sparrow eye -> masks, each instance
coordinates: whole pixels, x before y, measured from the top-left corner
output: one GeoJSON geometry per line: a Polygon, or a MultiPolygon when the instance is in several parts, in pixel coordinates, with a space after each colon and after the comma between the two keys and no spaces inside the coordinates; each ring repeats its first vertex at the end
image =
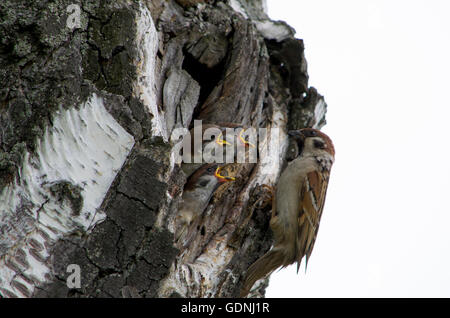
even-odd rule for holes
{"type": "Polygon", "coordinates": [[[325,147],[325,143],[319,140],[314,140],[314,147],[320,149],[324,149],[325,147]]]}
{"type": "Polygon", "coordinates": [[[204,180],[200,181],[198,185],[201,187],[204,187],[208,185],[209,181],[210,180],[204,180]]]}

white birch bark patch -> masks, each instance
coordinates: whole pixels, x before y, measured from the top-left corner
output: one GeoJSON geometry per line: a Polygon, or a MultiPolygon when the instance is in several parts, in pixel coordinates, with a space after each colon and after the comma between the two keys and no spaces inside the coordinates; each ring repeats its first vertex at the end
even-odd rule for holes
{"type": "Polygon", "coordinates": [[[89,100],[77,109],[61,110],[56,113],[53,119],[53,123],[38,140],[35,154],[25,153],[23,165],[16,182],[6,187],[0,194],[0,294],[7,297],[12,296],[26,297],[33,293],[35,286],[46,281],[46,276],[50,271],[47,259],[50,245],[62,236],[76,231],[87,232],[106,217],[99,208],[112,182],[124,163],[134,144],[134,139],[105,109],[102,98],[93,94],[89,100]],[[80,201],[76,212],[73,205],[70,201],[55,195],[51,186],[61,182],[72,185],[79,190],[80,201]]]}

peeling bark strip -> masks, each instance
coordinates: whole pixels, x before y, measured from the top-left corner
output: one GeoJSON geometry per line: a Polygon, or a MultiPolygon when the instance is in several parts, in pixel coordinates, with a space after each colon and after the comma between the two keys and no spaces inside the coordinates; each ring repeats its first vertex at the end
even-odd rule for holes
{"type": "MultiPolygon", "coordinates": [[[[92,0],[22,1],[4,0],[0,7],[0,297],[233,297],[238,295],[243,274],[250,264],[271,247],[271,234],[268,230],[270,207],[259,207],[255,202],[264,195],[260,184],[276,184],[282,164],[290,158],[286,129],[324,126],[326,107],[323,97],[309,86],[302,41],[294,38],[294,30],[284,23],[269,20],[262,1],[232,0],[225,1],[175,0],[96,1],[92,0]],[[237,179],[219,187],[206,207],[189,227],[184,238],[176,241],[174,235],[179,208],[183,205],[182,196],[187,177],[175,160],[173,130],[192,128],[195,119],[212,124],[231,122],[255,128],[266,128],[267,133],[259,137],[258,163],[228,164],[225,173],[237,179]],[[80,286],[66,284],[72,273],[68,268],[80,268],[80,286]],[[280,149],[271,149],[270,144],[278,144],[280,149]]],[[[252,296],[264,296],[266,281],[255,287],[252,296]]]]}

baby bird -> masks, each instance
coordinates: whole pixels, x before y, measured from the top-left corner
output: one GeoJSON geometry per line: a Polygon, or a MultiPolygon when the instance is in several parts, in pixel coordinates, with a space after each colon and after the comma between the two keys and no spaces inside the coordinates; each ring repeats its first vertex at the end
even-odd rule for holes
{"type": "Polygon", "coordinates": [[[202,124],[201,136],[195,136],[195,128],[192,128],[189,132],[191,140],[191,152],[190,154],[191,162],[182,162],[181,167],[187,178],[202,166],[207,163],[205,160],[208,155],[215,157],[214,149],[217,148],[222,147],[223,152],[217,163],[225,163],[227,145],[235,147],[234,156],[234,162],[236,162],[236,157],[237,153],[236,148],[239,145],[243,145],[246,149],[251,147],[254,148],[255,146],[243,138],[242,134],[245,130],[244,126],[236,123],[221,123],[217,124],[202,124]],[[202,146],[195,150],[194,142],[194,138],[200,138],[202,146]],[[194,157],[202,155],[203,162],[194,163],[194,157]],[[231,130],[234,134],[231,136],[227,135],[227,130],[231,130]],[[209,134],[216,132],[213,136],[209,134]],[[205,136],[206,140],[203,139],[205,136]]]}
{"type": "Polygon", "coordinates": [[[220,174],[221,168],[216,162],[211,164],[204,164],[189,177],[183,191],[182,200],[176,220],[176,240],[178,241],[185,235],[187,230],[194,220],[202,214],[216,190],[225,182],[234,181],[234,177],[223,176],[220,174]]]}

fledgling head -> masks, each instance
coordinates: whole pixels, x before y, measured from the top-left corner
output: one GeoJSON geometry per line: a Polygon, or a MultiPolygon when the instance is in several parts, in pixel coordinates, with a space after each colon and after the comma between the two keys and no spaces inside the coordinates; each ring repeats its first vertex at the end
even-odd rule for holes
{"type": "MultiPolygon", "coordinates": [[[[207,163],[205,162],[226,162],[227,160],[226,153],[229,146],[235,147],[236,144],[243,144],[246,148],[255,146],[245,139],[243,135],[245,131],[243,125],[232,123],[222,123],[218,124],[206,123],[201,124],[201,133],[196,132],[196,128],[192,127],[189,133],[183,137],[190,141],[190,152],[189,157],[191,161],[187,162],[183,161],[181,167],[183,171],[188,178],[201,167],[207,163]],[[216,150],[221,148],[221,151],[216,159],[216,150]],[[213,156],[212,160],[206,160],[208,156],[213,156]],[[196,142],[201,141],[201,143],[196,146],[196,142]],[[227,135],[227,133],[232,133],[232,136],[227,135]]],[[[184,145],[180,152],[180,156],[184,156],[184,145]]],[[[236,156],[238,151],[233,151],[236,156]]]]}
{"type": "Polygon", "coordinates": [[[310,128],[304,128],[304,129],[289,131],[288,133],[294,140],[294,153],[295,151],[294,157],[302,156],[303,157],[310,156],[319,157],[326,156],[330,157],[334,159],[335,153],[334,145],[331,140],[327,135],[316,129],[310,128]]]}
{"type": "Polygon", "coordinates": [[[189,177],[185,186],[183,194],[184,209],[200,211],[203,211],[210,199],[220,185],[228,181],[234,181],[233,177],[222,176],[220,173],[221,167],[216,163],[209,164],[206,164],[202,166],[189,177]]]}
{"type": "Polygon", "coordinates": [[[222,176],[220,173],[221,170],[219,164],[215,163],[205,164],[195,171],[189,178],[185,186],[184,191],[192,191],[195,189],[211,189],[212,191],[223,183],[229,181],[233,181],[234,178],[226,176],[222,176]]]}

